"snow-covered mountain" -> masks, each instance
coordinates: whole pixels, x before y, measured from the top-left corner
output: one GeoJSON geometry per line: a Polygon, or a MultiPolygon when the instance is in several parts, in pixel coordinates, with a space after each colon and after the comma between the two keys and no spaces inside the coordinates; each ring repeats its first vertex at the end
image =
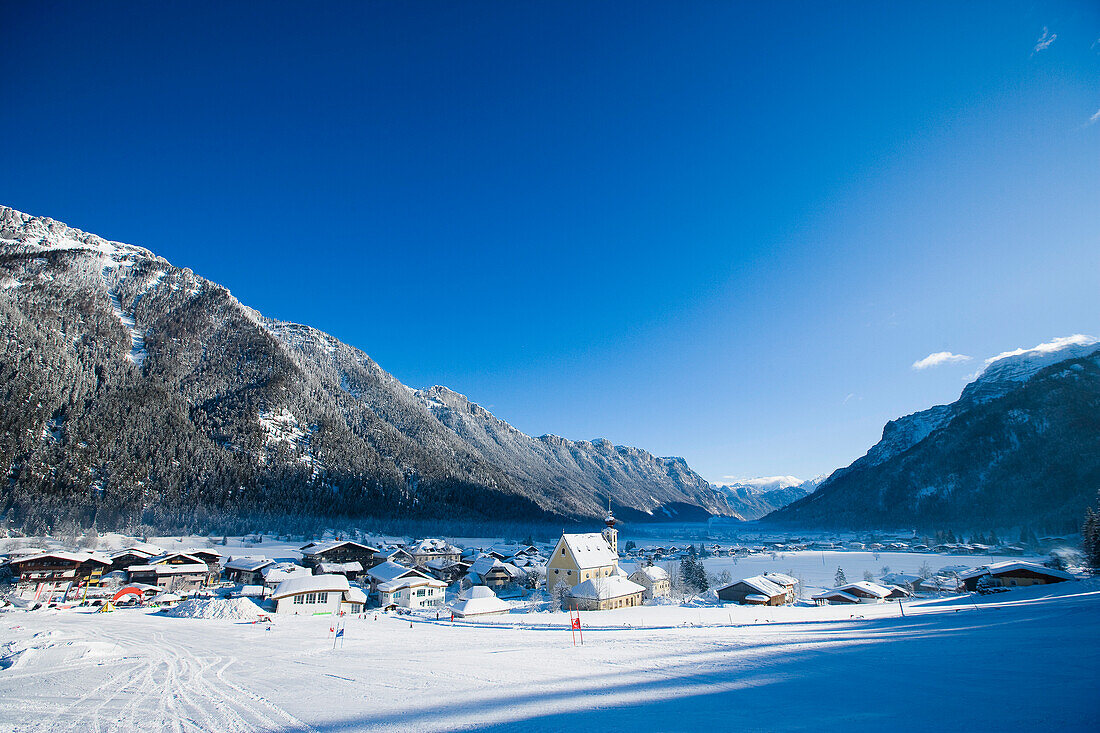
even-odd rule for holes
{"type": "Polygon", "coordinates": [[[793,476],[772,476],[736,480],[730,483],[718,484],[717,488],[724,494],[740,516],[747,520],[758,519],[777,509],[784,507],[812,493],[826,477],[820,476],[806,481],[793,476]]]}
{"type": "Polygon", "coordinates": [[[1100,483],[1100,343],[1093,337],[1074,335],[1029,349],[1020,349],[993,357],[953,404],[941,405],[894,420],[885,426],[882,439],[861,458],[829,476],[815,493],[769,515],[769,520],[840,526],[954,526],[974,528],[1031,525],[1059,532],[1074,531],[1100,483]]]}
{"type": "Polygon", "coordinates": [[[0,327],[6,337],[0,361],[0,469],[5,510],[12,520],[37,529],[65,518],[102,524],[198,525],[222,516],[304,517],[369,516],[537,519],[599,516],[608,499],[635,518],[718,514],[740,516],[727,498],[678,458],[663,458],[603,440],[573,441],[550,435],[531,438],[445,386],[420,391],[406,387],[362,352],[308,326],[269,319],[238,302],[229,291],[142,248],[106,240],[51,220],[0,207],[0,327]]]}

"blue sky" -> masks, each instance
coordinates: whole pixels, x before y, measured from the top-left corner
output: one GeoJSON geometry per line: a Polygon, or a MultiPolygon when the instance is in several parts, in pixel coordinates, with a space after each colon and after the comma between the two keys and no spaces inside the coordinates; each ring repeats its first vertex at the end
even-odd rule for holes
{"type": "Polygon", "coordinates": [[[362,349],[410,386],[447,384],[528,433],[598,437],[685,458],[706,477],[825,473],[863,454],[889,419],[953,399],[986,356],[1076,333],[1100,334],[1100,13],[1096,3],[491,3],[376,2],[305,4],[8,4],[0,24],[0,139],[6,140],[0,202],[154,251],[217,282],[266,315],[317,326],[362,349]],[[913,362],[944,350],[973,358],[918,370],[913,362]]]}

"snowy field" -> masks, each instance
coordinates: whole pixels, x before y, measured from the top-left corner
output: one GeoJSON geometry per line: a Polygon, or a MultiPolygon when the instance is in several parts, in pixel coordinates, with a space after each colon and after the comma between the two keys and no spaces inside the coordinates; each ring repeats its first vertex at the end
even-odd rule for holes
{"type": "Polygon", "coordinates": [[[226,620],[168,618],[138,609],[95,615],[76,610],[0,613],[0,729],[15,731],[426,731],[448,730],[757,731],[886,730],[1095,730],[1100,707],[1100,581],[1084,581],[1013,591],[989,597],[965,596],[906,604],[904,618],[896,604],[819,608],[657,607],[584,614],[584,646],[574,647],[563,614],[540,613],[497,617],[497,622],[456,624],[382,615],[348,620],[343,646],[333,651],[332,618],[277,618],[270,626],[226,620]]]}

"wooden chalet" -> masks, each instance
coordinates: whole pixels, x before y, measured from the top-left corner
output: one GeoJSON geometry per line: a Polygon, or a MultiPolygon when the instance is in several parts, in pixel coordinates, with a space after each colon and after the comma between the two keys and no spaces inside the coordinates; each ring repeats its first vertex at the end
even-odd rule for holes
{"type": "Polygon", "coordinates": [[[976,590],[980,587],[997,587],[1006,588],[1055,583],[1075,579],[1069,573],[1034,563],[1021,561],[1005,561],[976,568],[959,576],[968,591],[976,590]]]}
{"type": "Polygon", "coordinates": [[[348,540],[337,540],[326,542],[310,543],[301,548],[303,565],[313,568],[322,563],[349,563],[358,562],[362,568],[368,568],[376,564],[375,556],[379,549],[348,540]]]}

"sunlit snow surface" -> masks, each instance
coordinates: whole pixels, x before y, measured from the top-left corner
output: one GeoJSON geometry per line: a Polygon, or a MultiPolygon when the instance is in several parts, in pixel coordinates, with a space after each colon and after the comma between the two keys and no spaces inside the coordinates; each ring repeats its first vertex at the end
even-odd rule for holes
{"type": "Polygon", "coordinates": [[[788,609],[659,607],[583,614],[584,646],[574,647],[564,614],[530,614],[554,625],[524,625],[524,615],[511,614],[508,625],[439,622],[384,615],[347,619],[343,646],[332,650],[331,618],[277,618],[271,626],[237,621],[166,618],[135,609],[95,615],[72,611],[0,613],[0,634],[6,650],[0,677],[0,726],[6,730],[355,731],[519,730],[692,731],[911,730],[1095,730],[1097,670],[1100,662],[1100,583],[1089,580],[991,595],[906,604],[904,618],[896,605],[788,609]]]}

